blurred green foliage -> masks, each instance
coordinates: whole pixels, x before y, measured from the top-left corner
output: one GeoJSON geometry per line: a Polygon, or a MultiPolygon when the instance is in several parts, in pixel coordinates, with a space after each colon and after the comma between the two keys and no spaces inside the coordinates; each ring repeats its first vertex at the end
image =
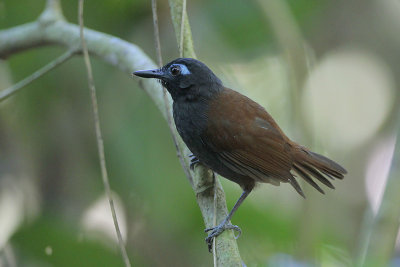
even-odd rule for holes
{"type": "MultiPolygon", "coordinates": [[[[77,229],[71,228],[71,226],[65,225],[65,222],[55,220],[47,216],[43,216],[43,218],[38,220],[33,224],[26,227],[21,228],[19,232],[13,237],[13,241],[17,250],[25,252],[29,258],[21,257],[20,266],[30,266],[35,265],[34,261],[40,266],[40,262],[45,262],[54,266],[123,266],[122,260],[118,253],[107,248],[96,242],[90,241],[79,240],[76,235],[77,229]]],[[[140,264],[139,258],[135,257],[135,261],[131,263],[136,266],[140,264]]]]}

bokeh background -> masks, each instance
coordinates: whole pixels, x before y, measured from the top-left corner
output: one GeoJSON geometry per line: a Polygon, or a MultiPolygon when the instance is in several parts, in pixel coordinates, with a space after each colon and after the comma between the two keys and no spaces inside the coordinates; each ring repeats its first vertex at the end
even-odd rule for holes
{"type": "MultiPolygon", "coordinates": [[[[237,240],[243,261],[249,266],[353,266],[363,244],[363,232],[371,218],[378,210],[388,174],[396,140],[395,123],[399,103],[400,67],[400,2],[393,0],[286,0],[274,7],[255,1],[236,0],[232,1],[190,0],[187,6],[197,56],[219,75],[226,85],[247,95],[263,105],[273,116],[289,137],[341,163],[350,172],[344,180],[335,182],[336,190],[325,189],[327,195],[322,195],[303,184],[308,199],[300,198],[289,185],[274,186],[264,185],[257,188],[234,216],[233,223],[242,227],[243,235],[237,240]],[[292,48],[304,53],[308,67],[295,84],[288,60],[292,48]],[[298,93],[293,95],[294,85],[298,93]]],[[[26,87],[23,91],[0,105],[0,266],[124,266],[117,248],[113,225],[101,180],[86,72],[82,57],[75,57],[60,67],[26,87]]],[[[109,175],[129,256],[134,266],[211,266],[213,261],[204,242],[203,221],[190,185],[179,164],[167,124],[153,103],[132,78],[92,57],[109,175]]],[[[150,0],[105,0],[101,1],[85,1],[85,26],[122,38],[138,45],[152,58],[156,60],[150,0]]],[[[4,89],[27,76],[63,52],[59,47],[43,47],[18,54],[0,63],[0,89],[4,89]]],[[[0,0],[0,30],[35,20],[45,7],[45,0],[0,0]]],[[[163,60],[169,61],[179,56],[167,1],[159,1],[159,19],[163,60]]],[[[238,186],[221,178],[230,209],[241,192],[238,186]]],[[[77,23],[77,0],[62,1],[64,15],[70,22],[77,23]]],[[[394,267],[400,254],[400,240],[393,261],[394,267]]]]}

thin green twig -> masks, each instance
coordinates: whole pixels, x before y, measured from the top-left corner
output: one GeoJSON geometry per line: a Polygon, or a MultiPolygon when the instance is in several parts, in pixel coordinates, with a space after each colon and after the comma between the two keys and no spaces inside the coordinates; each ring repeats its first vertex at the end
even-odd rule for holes
{"type": "Polygon", "coordinates": [[[180,57],[183,57],[183,48],[184,44],[183,40],[184,32],[184,21],[186,10],[186,0],[183,0],[182,7],[181,23],[180,26],[180,36],[179,49],[179,53],[180,57]]]}
{"type": "Polygon", "coordinates": [[[119,247],[126,267],[130,267],[131,266],[124,244],[120,230],[115,209],[114,203],[111,192],[105,160],[104,147],[100,125],[100,121],[98,111],[98,106],[94,81],[91,65],[90,61],[89,54],[84,36],[83,8],[84,0],[79,0],[79,15],[80,35],[84,59],[87,70],[89,88],[91,93],[91,97],[93,112],[95,127],[97,144],[98,148],[99,159],[101,167],[102,178],[106,194],[108,198],[114,224],[118,240],[119,247]]]}
{"type": "MultiPolygon", "coordinates": [[[[175,126],[172,118],[171,107],[170,101],[169,101],[166,89],[167,88],[163,87],[163,97],[164,99],[167,118],[167,122],[169,127],[176,150],[177,156],[186,175],[190,181],[192,181],[192,177],[190,172],[186,165],[182,155],[181,149],[179,149],[178,140],[177,142],[176,135],[175,126]]],[[[159,30],[157,10],[157,0],[152,0],[152,7],[153,21],[154,31],[155,45],[157,57],[158,65],[160,68],[163,64],[162,59],[161,48],[161,44],[159,34],[159,30]]]]}
{"type": "Polygon", "coordinates": [[[152,0],[152,11],[153,21],[154,33],[155,45],[157,57],[157,62],[160,68],[163,64],[162,61],[161,44],[159,34],[158,16],[157,13],[157,0],[152,0]]]}
{"type": "Polygon", "coordinates": [[[76,50],[72,49],[67,51],[63,54],[40,69],[36,71],[29,76],[8,88],[1,91],[0,94],[0,102],[4,101],[4,100],[18,92],[23,88],[34,81],[53,69],[65,62],[69,59],[75,54],[76,50]]]}

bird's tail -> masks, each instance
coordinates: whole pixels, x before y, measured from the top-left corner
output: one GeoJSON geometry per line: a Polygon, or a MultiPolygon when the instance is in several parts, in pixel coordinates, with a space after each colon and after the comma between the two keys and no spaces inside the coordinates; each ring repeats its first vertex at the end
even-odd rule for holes
{"type": "MultiPolygon", "coordinates": [[[[296,147],[294,153],[294,157],[292,170],[297,173],[297,175],[301,177],[308,183],[324,195],[324,192],[316,182],[311,178],[314,178],[320,182],[333,189],[335,188],[330,181],[326,178],[333,180],[336,178],[341,180],[347,172],[344,168],[337,163],[319,154],[310,151],[302,147],[296,147]]],[[[293,176],[290,181],[291,185],[295,188],[298,193],[304,197],[304,193],[297,182],[293,176]]]]}

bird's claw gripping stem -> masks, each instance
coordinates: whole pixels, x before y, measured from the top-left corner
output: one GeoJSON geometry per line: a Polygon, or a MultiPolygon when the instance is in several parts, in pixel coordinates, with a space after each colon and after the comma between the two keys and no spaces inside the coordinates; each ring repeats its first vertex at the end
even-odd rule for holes
{"type": "Polygon", "coordinates": [[[213,239],[220,235],[222,233],[226,230],[233,230],[238,232],[238,235],[234,237],[236,238],[234,239],[238,239],[240,236],[242,232],[240,228],[236,225],[233,225],[229,223],[221,223],[221,224],[215,227],[205,229],[204,231],[206,232],[210,232],[211,231],[205,240],[208,246],[209,253],[210,252],[211,252],[213,244],[213,239]]]}
{"type": "Polygon", "coordinates": [[[189,155],[190,159],[191,157],[190,164],[190,169],[193,171],[196,164],[200,163],[199,159],[193,154],[189,155]]]}

